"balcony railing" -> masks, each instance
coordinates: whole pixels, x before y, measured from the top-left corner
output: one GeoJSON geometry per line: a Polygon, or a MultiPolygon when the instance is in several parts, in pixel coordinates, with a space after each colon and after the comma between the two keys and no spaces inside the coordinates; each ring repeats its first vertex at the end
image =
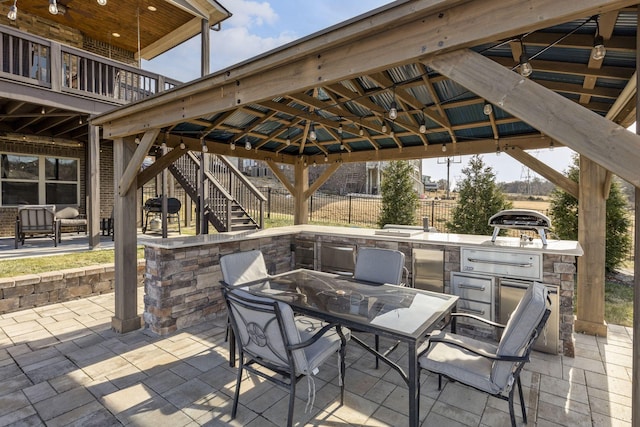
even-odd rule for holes
{"type": "Polygon", "coordinates": [[[123,104],[135,101],[169,89],[181,83],[178,81],[78,49],[0,25],[0,78],[8,79],[49,89],[53,91],[74,94],[123,104]]]}

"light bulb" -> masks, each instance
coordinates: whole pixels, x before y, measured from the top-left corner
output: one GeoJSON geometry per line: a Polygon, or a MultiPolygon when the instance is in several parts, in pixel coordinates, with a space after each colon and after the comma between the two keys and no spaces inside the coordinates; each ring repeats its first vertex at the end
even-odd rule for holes
{"type": "Polygon", "coordinates": [[[554,142],[552,141],[550,141],[549,150],[552,151],[553,151],[554,147],[554,142]]]}
{"type": "Polygon", "coordinates": [[[446,144],[444,142],[442,145],[442,152],[446,152],[447,150],[446,144]]]}
{"type": "Polygon", "coordinates": [[[533,69],[530,63],[529,62],[528,56],[524,53],[520,56],[520,73],[523,77],[527,77],[531,75],[533,71],[533,69]]]}
{"type": "Polygon", "coordinates": [[[107,4],[107,0],[97,0],[97,3],[101,6],[105,6],[107,4]]]}
{"type": "Polygon", "coordinates": [[[606,49],[604,45],[604,41],[602,36],[598,35],[594,38],[594,44],[591,55],[593,60],[603,60],[606,54],[606,49]]]}
{"type": "Polygon", "coordinates": [[[393,137],[395,136],[395,133],[393,129],[392,129],[390,133],[390,136],[393,137]]]}
{"type": "Polygon", "coordinates": [[[484,106],[483,107],[483,113],[488,116],[493,112],[493,108],[491,103],[485,102],[484,106]]]}
{"type": "Polygon", "coordinates": [[[202,151],[203,153],[207,153],[208,151],[208,147],[207,145],[203,145],[202,147],[202,151]]]}
{"type": "Polygon", "coordinates": [[[324,162],[328,162],[328,157],[325,153],[324,160],[324,162]]]}
{"type": "Polygon", "coordinates": [[[312,123],[310,128],[309,135],[309,139],[312,141],[316,141],[317,137],[316,130],[315,132],[315,127],[312,123]]]}
{"type": "Polygon", "coordinates": [[[56,0],[49,0],[49,12],[54,15],[58,14],[58,10],[56,2],[56,0]]]}
{"type": "Polygon", "coordinates": [[[182,150],[186,149],[186,145],[185,143],[181,141],[180,145],[180,149],[182,150]]]}
{"type": "Polygon", "coordinates": [[[230,148],[232,151],[235,150],[236,146],[234,141],[233,140],[230,144],[230,148]]]}
{"type": "Polygon", "coordinates": [[[389,111],[389,117],[391,120],[395,120],[397,118],[398,112],[397,108],[397,104],[394,100],[391,104],[391,107],[389,111]]]}
{"type": "Polygon", "coordinates": [[[317,164],[315,160],[314,160],[312,165],[314,168],[317,167],[317,164]]]}
{"type": "Polygon", "coordinates": [[[252,146],[249,140],[247,139],[249,138],[245,138],[245,149],[247,150],[251,150],[252,146]]]}
{"type": "Polygon", "coordinates": [[[364,136],[364,130],[362,126],[360,126],[359,129],[359,134],[360,136],[364,136]]]}
{"type": "Polygon", "coordinates": [[[291,140],[288,136],[285,142],[286,146],[290,146],[291,144],[291,140]]]}
{"type": "Polygon", "coordinates": [[[343,131],[343,128],[341,123],[338,128],[338,134],[342,135],[343,131]]]}
{"type": "Polygon", "coordinates": [[[341,142],[340,147],[341,150],[345,150],[346,148],[344,144],[344,143],[341,142]]]}
{"type": "Polygon", "coordinates": [[[10,20],[15,21],[17,17],[17,7],[15,1],[14,3],[11,7],[10,5],[9,11],[7,15],[7,18],[10,20]]]}
{"type": "Polygon", "coordinates": [[[383,124],[381,130],[382,133],[386,133],[387,132],[387,128],[386,124],[383,124]]]}
{"type": "Polygon", "coordinates": [[[425,134],[427,129],[426,130],[426,126],[423,122],[423,124],[421,124],[419,128],[419,132],[422,134],[425,134]]]}

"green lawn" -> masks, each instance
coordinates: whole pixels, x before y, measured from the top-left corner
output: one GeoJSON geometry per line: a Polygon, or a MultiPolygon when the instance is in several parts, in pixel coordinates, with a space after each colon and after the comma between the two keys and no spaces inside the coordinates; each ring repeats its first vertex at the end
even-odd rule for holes
{"type": "Polygon", "coordinates": [[[608,323],[613,324],[631,327],[633,326],[633,295],[634,291],[632,286],[611,282],[606,282],[605,293],[605,319],[608,323]]]}

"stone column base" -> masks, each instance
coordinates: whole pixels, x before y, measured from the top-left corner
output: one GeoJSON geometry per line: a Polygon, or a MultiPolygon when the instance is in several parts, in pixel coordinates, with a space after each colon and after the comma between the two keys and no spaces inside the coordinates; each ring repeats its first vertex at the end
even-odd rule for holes
{"type": "Polygon", "coordinates": [[[575,332],[591,335],[603,337],[607,337],[607,326],[606,322],[599,323],[576,319],[575,321],[574,328],[575,332]]]}

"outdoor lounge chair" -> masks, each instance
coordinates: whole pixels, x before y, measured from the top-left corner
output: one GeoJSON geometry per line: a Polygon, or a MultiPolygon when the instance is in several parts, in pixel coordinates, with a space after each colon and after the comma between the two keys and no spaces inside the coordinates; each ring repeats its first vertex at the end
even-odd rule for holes
{"type": "Polygon", "coordinates": [[[307,377],[309,391],[308,396],[307,408],[312,408],[315,395],[315,384],[313,377],[324,362],[336,353],[339,353],[338,371],[341,390],[340,401],[342,406],[344,398],[345,347],[350,334],[348,329],[343,330],[339,324],[327,323],[305,316],[294,316],[292,309],[288,304],[268,298],[257,297],[239,289],[222,288],[227,304],[232,325],[239,350],[239,364],[231,418],[236,417],[243,373],[246,370],[289,390],[289,399],[287,419],[287,426],[291,426],[292,422],[297,382],[303,377],[307,377]]]}
{"type": "Polygon", "coordinates": [[[87,220],[85,216],[80,214],[77,208],[68,206],[56,212],[56,217],[58,224],[58,241],[61,242],[62,232],[74,231],[78,233],[82,231],[87,232],[87,220]]]}
{"type": "MultiPolygon", "coordinates": [[[[405,256],[403,252],[396,250],[380,248],[364,247],[358,249],[357,254],[353,278],[375,286],[385,284],[402,285],[403,274],[406,269],[404,266],[405,260],[405,256]]],[[[396,348],[399,343],[397,342],[384,352],[385,356],[392,352],[396,348]]],[[[375,350],[379,352],[379,336],[375,335],[375,350]]],[[[376,370],[379,365],[379,360],[376,356],[376,370]]]]}
{"type": "Polygon", "coordinates": [[[512,427],[516,425],[513,397],[515,382],[519,392],[523,421],[526,425],[527,420],[525,405],[520,377],[520,372],[529,358],[533,343],[543,328],[550,314],[548,291],[543,284],[534,282],[527,291],[511,316],[506,326],[497,324],[472,315],[456,313],[453,318],[463,316],[473,318],[496,327],[504,327],[502,338],[497,346],[493,344],[453,333],[442,332],[429,338],[428,348],[419,355],[419,368],[438,374],[439,388],[441,390],[443,376],[499,398],[508,401],[512,427]]]}
{"type": "Polygon", "coordinates": [[[55,214],[55,205],[19,205],[17,209],[17,214],[15,226],[15,249],[17,249],[19,244],[24,245],[25,239],[31,237],[47,237],[52,238],[56,247],[58,242],[58,234],[59,230],[55,214]]]}

